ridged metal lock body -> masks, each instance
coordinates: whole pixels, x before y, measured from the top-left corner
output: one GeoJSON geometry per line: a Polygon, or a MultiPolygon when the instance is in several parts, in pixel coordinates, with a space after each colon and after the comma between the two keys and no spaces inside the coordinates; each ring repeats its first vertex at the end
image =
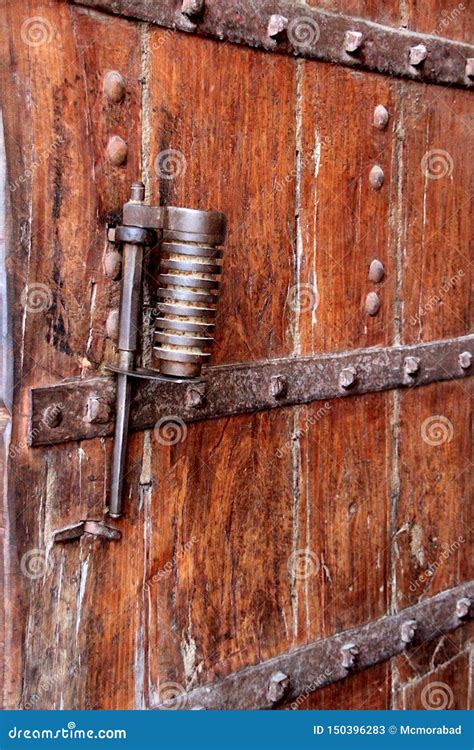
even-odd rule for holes
{"type": "Polygon", "coordinates": [[[154,336],[156,357],[161,374],[178,377],[199,377],[202,366],[209,361],[213,342],[223,253],[219,247],[225,239],[226,225],[225,216],[218,212],[173,208],[167,208],[162,242],[160,248],[159,281],[156,327],[154,336]]]}

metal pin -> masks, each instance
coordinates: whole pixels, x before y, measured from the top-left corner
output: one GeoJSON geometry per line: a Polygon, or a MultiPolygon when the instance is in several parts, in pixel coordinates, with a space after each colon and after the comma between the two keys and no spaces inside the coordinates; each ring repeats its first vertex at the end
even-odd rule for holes
{"type": "Polygon", "coordinates": [[[352,366],[344,368],[340,373],[339,378],[339,384],[341,388],[347,389],[351,387],[355,383],[357,378],[357,374],[356,369],[352,366]]]}
{"type": "Polygon", "coordinates": [[[407,376],[412,376],[418,373],[420,368],[420,361],[417,357],[409,356],[404,359],[404,371],[407,376]]]}
{"type": "Polygon", "coordinates": [[[271,675],[267,691],[267,697],[270,702],[275,703],[281,700],[288,691],[290,683],[289,677],[285,673],[278,671],[271,675]]]}
{"type": "Polygon", "coordinates": [[[456,616],[461,619],[468,617],[470,612],[471,602],[469,598],[465,597],[456,602],[456,616]]]}
{"type": "Polygon", "coordinates": [[[281,375],[277,375],[272,377],[270,383],[270,394],[273,398],[277,398],[286,396],[288,387],[287,379],[281,375]]]}
{"type": "Polygon", "coordinates": [[[270,16],[270,17],[267,29],[267,36],[275,40],[285,35],[288,24],[288,18],[277,14],[275,14],[270,16]]]}
{"type": "Polygon", "coordinates": [[[409,56],[410,64],[415,67],[419,66],[425,61],[428,54],[428,51],[424,44],[420,44],[410,48],[410,52],[409,56]]]}
{"type": "Polygon", "coordinates": [[[417,628],[417,624],[416,620],[408,620],[403,622],[401,626],[401,638],[402,642],[407,644],[413,641],[416,633],[417,628]]]}
{"type": "Polygon", "coordinates": [[[458,359],[460,367],[463,369],[468,369],[471,367],[472,363],[472,356],[471,352],[465,351],[460,354],[458,359]]]}
{"type": "Polygon", "coordinates": [[[349,30],[345,32],[344,48],[347,53],[352,54],[359,52],[362,46],[363,40],[363,33],[353,30],[349,30]]]}
{"type": "Polygon", "coordinates": [[[355,644],[349,643],[344,645],[341,649],[342,659],[342,665],[345,669],[349,669],[353,667],[358,656],[360,652],[359,647],[355,644]]]}

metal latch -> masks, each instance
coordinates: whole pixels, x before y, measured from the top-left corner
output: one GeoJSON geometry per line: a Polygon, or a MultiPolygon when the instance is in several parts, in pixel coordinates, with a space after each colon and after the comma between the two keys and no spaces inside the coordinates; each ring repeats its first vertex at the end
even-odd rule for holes
{"type": "Polygon", "coordinates": [[[220,212],[173,207],[151,206],[145,203],[145,186],[140,182],[133,182],[131,189],[130,201],[123,206],[122,225],[109,231],[109,239],[123,245],[123,263],[119,339],[119,365],[107,368],[117,373],[117,397],[111,490],[108,513],[114,518],[122,515],[122,492],[131,396],[131,377],[174,380],[200,381],[202,365],[209,361],[213,340],[221,267],[222,251],[218,247],[224,243],[226,232],[226,216],[220,212]],[[146,246],[159,248],[159,282],[156,327],[154,338],[157,369],[136,368],[135,356],[139,331],[143,260],[144,250],[146,246]]]}

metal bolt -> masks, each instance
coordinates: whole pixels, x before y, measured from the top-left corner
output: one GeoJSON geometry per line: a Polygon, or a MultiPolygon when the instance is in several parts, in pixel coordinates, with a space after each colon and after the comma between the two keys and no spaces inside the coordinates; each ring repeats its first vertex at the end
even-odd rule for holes
{"type": "Polygon", "coordinates": [[[203,11],[204,7],[204,0],[183,0],[181,9],[181,13],[189,17],[199,16],[203,11]]]}
{"type": "Polygon", "coordinates": [[[467,598],[462,598],[456,602],[456,616],[461,619],[468,617],[470,612],[471,603],[470,599],[466,597],[467,598]]]}
{"type": "Polygon", "coordinates": [[[185,402],[187,407],[196,408],[202,405],[204,400],[204,395],[199,391],[195,388],[188,388],[186,392],[185,398],[185,402]]]}
{"type": "Polygon", "coordinates": [[[357,374],[356,370],[352,365],[341,370],[339,377],[339,386],[345,389],[349,388],[354,385],[357,379],[357,374]]]}
{"type": "Polygon", "coordinates": [[[409,643],[413,641],[417,628],[417,624],[416,620],[408,620],[403,622],[401,626],[401,639],[403,643],[409,643]]]}
{"type": "Polygon", "coordinates": [[[385,273],[383,263],[377,259],[374,259],[370,265],[369,272],[368,276],[369,280],[375,283],[380,283],[384,277],[385,273]]]}
{"type": "Polygon", "coordinates": [[[420,368],[420,361],[417,357],[409,356],[404,359],[404,370],[405,374],[410,375],[414,375],[418,373],[420,368]]]}
{"type": "Polygon", "coordinates": [[[342,659],[342,665],[345,669],[349,669],[354,666],[356,659],[360,652],[359,647],[355,644],[349,643],[344,645],[341,649],[342,659]]]}
{"type": "Polygon", "coordinates": [[[50,428],[56,428],[61,424],[63,417],[62,409],[59,404],[54,404],[47,407],[43,413],[42,417],[42,421],[50,428]]]}
{"type": "Polygon", "coordinates": [[[369,180],[371,187],[375,190],[380,190],[384,183],[384,173],[382,168],[378,165],[374,165],[371,170],[369,174],[369,180]]]}
{"type": "Polygon", "coordinates": [[[97,396],[92,396],[87,399],[85,421],[91,424],[106,424],[110,419],[111,412],[109,404],[100,400],[97,396]]]}
{"type": "Polygon", "coordinates": [[[106,331],[106,334],[109,339],[117,340],[119,332],[119,325],[120,315],[118,310],[114,310],[109,313],[107,318],[105,327],[106,331]]]}
{"type": "Polygon", "coordinates": [[[109,100],[115,103],[119,103],[124,98],[126,91],[126,82],[122,75],[118,71],[112,70],[107,72],[104,78],[104,92],[109,100]]]}
{"type": "Polygon", "coordinates": [[[472,363],[472,355],[469,351],[465,351],[460,354],[458,358],[459,364],[462,369],[468,369],[471,367],[472,363]]]}
{"type": "Polygon", "coordinates": [[[467,58],[466,63],[466,76],[469,78],[474,78],[474,58],[467,58]]]}
{"type": "Polygon", "coordinates": [[[282,699],[288,691],[290,682],[289,677],[281,671],[279,671],[272,674],[269,681],[267,692],[267,699],[274,704],[282,699]]]}
{"type": "Polygon", "coordinates": [[[270,384],[270,395],[275,398],[283,397],[287,394],[288,385],[287,381],[285,377],[281,375],[277,375],[271,377],[270,384]]]}
{"type": "Polygon", "coordinates": [[[121,166],[126,162],[128,153],[128,147],[126,142],[119,136],[112,136],[109,141],[107,147],[107,154],[110,162],[115,166],[121,166]]]}
{"type": "Polygon", "coordinates": [[[389,114],[385,106],[379,104],[375,107],[373,117],[373,124],[377,129],[381,130],[385,129],[389,121],[389,114]]]}
{"type": "Polygon", "coordinates": [[[381,304],[379,296],[376,292],[369,292],[366,297],[365,306],[365,310],[368,315],[372,317],[376,315],[379,312],[381,304]]]}
{"type": "Polygon", "coordinates": [[[136,182],[132,182],[130,196],[130,202],[142,202],[145,197],[145,186],[143,182],[139,181],[134,181],[136,182]]]}
{"type": "Polygon", "coordinates": [[[361,49],[363,41],[363,33],[353,30],[349,30],[345,32],[344,48],[346,52],[352,54],[357,53],[361,49]]]}
{"type": "Polygon", "coordinates": [[[427,56],[428,52],[427,48],[422,44],[418,45],[410,48],[410,52],[409,56],[410,64],[415,67],[419,66],[423,63],[427,56]]]}
{"type": "Polygon", "coordinates": [[[113,251],[106,254],[104,261],[104,266],[105,272],[108,278],[115,280],[119,279],[121,275],[122,261],[122,255],[117,251],[113,251]]]}
{"type": "Polygon", "coordinates": [[[267,29],[267,36],[273,39],[276,39],[284,35],[288,26],[288,18],[277,14],[275,14],[270,16],[270,17],[267,29]]]}

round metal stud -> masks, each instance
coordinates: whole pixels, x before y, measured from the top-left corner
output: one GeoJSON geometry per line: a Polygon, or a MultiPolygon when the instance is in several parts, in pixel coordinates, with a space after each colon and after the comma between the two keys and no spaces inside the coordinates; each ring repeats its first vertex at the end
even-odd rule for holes
{"type": "Polygon", "coordinates": [[[369,280],[375,283],[379,283],[383,280],[385,273],[383,263],[377,259],[374,259],[370,265],[369,272],[368,276],[369,280]]]}
{"type": "Polygon", "coordinates": [[[389,122],[389,114],[387,110],[383,105],[380,104],[375,107],[373,115],[373,126],[379,130],[384,130],[389,122]]]}
{"type": "Polygon", "coordinates": [[[126,163],[128,152],[128,147],[126,142],[119,136],[112,136],[109,141],[107,147],[107,154],[110,162],[115,166],[120,166],[126,163]]]}
{"type": "Polygon", "coordinates": [[[383,169],[378,165],[374,165],[371,170],[369,174],[369,180],[371,187],[375,190],[379,190],[383,187],[385,177],[383,169]]]}
{"type": "Polygon", "coordinates": [[[379,296],[376,292],[371,292],[367,294],[365,304],[365,310],[368,315],[372,317],[377,315],[379,311],[381,306],[381,302],[379,296]]]}
{"type": "Polygon", "coordinates": [[[104,80],[104,92],[108,99],[114,103],[118,103],[122,101],[126,92],[126,83],[124,77],[117,71],[111,70],[106,73],[104,80]]]}

